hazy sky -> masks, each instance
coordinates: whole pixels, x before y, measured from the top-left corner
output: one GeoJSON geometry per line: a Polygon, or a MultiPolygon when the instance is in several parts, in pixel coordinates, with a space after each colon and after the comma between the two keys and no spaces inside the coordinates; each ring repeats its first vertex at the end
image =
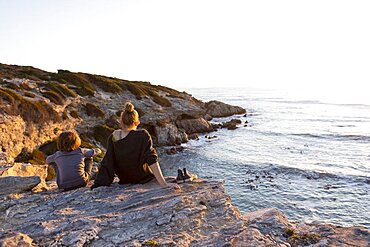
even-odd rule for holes
{"type": "Polygon", "coordinates": [[[293,0],[289,1],[205,0],[155,0],[110,1],[106,0],[67,0],[63,1],[37,0],[0,0],[0,63],[29,65],[50,71],[62,69],[100,74],[133,80],[143,80],[176,88],[193,87],[235,87],[294,88],[306,92],[357,99],[369,98],[366,88],[370,81],[370,1],[313,0],[307,1],[293,0]]]}

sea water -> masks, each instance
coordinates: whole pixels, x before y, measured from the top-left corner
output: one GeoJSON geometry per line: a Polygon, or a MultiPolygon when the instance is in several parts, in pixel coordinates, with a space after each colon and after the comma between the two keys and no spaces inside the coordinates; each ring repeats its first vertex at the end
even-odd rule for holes
{"type": "Polygon", "coordinates": [[[301,100],[287,96],[282,96],[275,91],[250,89],[186,89],[188,93],[203,101],[218,100],[234,105],[242,106],[248,111],[247,116],[242,115],[225,118],[212,119],[213,122],[223,122],[236,117],[242,121],[237,130],[222,129],[206,135],[213,137],[209,139],[202,135],[199,140],[193,140],[184,145],[184,151],[173,155],[160,154],[160,162],[165,175],[176,175],[178,167],[184,167],[200,176],[224,181],[226,190],[235,205],[243,212],[254,211],[262,208],[273,207],[279,209],[291,219],[313,223],[331,223],[346,226],[356,225],[370,228],[370,105],[325,103],[320,101],[301,100]]]}

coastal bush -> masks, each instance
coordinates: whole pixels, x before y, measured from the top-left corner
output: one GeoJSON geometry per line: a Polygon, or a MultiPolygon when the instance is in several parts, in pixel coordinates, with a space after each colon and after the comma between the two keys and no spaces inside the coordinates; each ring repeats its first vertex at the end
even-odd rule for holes
{"type": "Polygon", "coordinates": [[[18,154],[16,158],[15,156],[14,162],[26,163],[27,162],[32,159],[32,154],[28,152],[26,148],[23,148],[19,154],[18,154]]]}
{"type": "Polygon", "coordinates": [[[73,97],[73,98],[77,97],[77,94],[67,87],[61,84],[54,82],[50,82],[44,85],[44,87],[50,91],[56,92],[61,95],[65,97],[73,97]]]}
{"type": "Polygon", "coordinates": [[[160,245],[157,241],[153,240],[147,240],[143,242],[142,245],[142,246],[149,247],[159,247],[160,245]]]}
{"type": "Polygon", "coordinates": [[[36,95],[30,92],[26,92],[28,91],[24,92],[24,96],[30,97],[31,98],[35,98],[36,96],[36,95]]]}
{"type": "Polygon", "coordinates": [[[122,91],[123,89],[120,85],[120,83],[118,79],[102,76],[97,75],[85,74],[85,75],[90,82],[95,85],[96,85],[104,91],[107,92],[114,93],[118,93],[122,91]]]}
{"type": "Polygon", "coordinates": [[[0,88],[0,98],[5,100],[9,102],[9,106],[4,110],[6,114],[13,115],[19,115],[27,122],[32,122],[41,123],[49,121],[58,122],[62,119],[57,112],[48,104],[46,102],[33,100],[28,99],[9,89],[4,88],[0,88]]]}
{"type": "Polygon", "coordinates": [[[59,105],[63,105],[64,101],[63,96],[62,97],[59,93],[51,91],[44,91],[46,92],[42,92],[42,95],[47,98],[52,102],[55,104],[59,105]]]}
{"type": "Polygon", "coordinates": [[[292,246],[302,246],[311,245],[316,243],[319,242],[320,238],[321,238],[320,234],[313,234],[305,233],[301,234],[297,233],[292,229],[290,228],[286,228],[284,232],[284,236],[289,239],[288,240],[288,241],[291,245],[292,246]]]}
{"type": "Polygon", "coordinates": [[[86,113],[88,116],[101,117],[101,118],[105,116],[105,114],[101,108],[93,104],[88,102],[84,106],[86,113]]]}
{"type": "Polygon", "coordinates": [[[114,129],[119,129],[120,127],[120,117],[119,117],[115,115],[111,115],[108,119],[105,120],[105,125],[106,125],[111,128],[114,129]]]}
{"type": "Polygon", "coordinates": [[[69,71],[65,70],[58,70],[58,73],[52,75],[52,79],[57,81],[61,83],[63,83],[67,82],[67,84],[72,84],[76,86],[75,90],[79,95],[84,96],[93,96],[96,89],[92,83],[87,80],[83,73],[73,73],[69,71]]]}
{"type": "Polygon", "coordinates": [[[10,83],[5,84],[6,87],[10,89],[16,90],[20,90],[20,87],[14,83],[8,82],[10,83]]]}
{"type": "Polygon", "coordinates": [[[100,142],[103,146],[103,147],[107,148],[107,141],[109,136],[114,130],[114,129],[109,127],[106,125],[98,125],[94,127],[93,132],[93,137],[96,141],[100,142]]]}
{"type": "Polygon", "coordinates": [[[142,97],[147,95],[147,93],[138,85],[135,84],[137,83],[130,82],[126,84],[127,88],[138,100],[142,99],[142,97]]]}
{"type": "Polygon", "coordinates": [[[39,146],[38,150],[42,152],[47,156],[52,154],[58,151],[57,146],[57,139],[53,139],[55,140],[50,140],[44,143],[39,146]]]}
{"type": "Polygon", "coordinates": [[[154,102],[164,107],[170,107],[172,106],[171,102],[167,99],[159,95],[156,91],[150,89],[148,90],[147,91],[147,92],[152,98],[154,102]]]}
{"type": "Polygon", "coordinates": [[[79,115],[77,111],[76,110],[72,110],[71,109],[70,114],[73,118],[79,118],[79,115]]]}

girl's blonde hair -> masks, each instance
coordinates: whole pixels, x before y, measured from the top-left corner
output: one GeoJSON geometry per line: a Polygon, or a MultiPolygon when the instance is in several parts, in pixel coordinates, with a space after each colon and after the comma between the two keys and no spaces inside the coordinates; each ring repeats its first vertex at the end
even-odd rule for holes
{"type": "Polygon", "coordinates": [[[81,140],[78,135],[75,131],[63,131],[59,136],[57,142],[57,146],[58,150],[68,152],[70,152],[78,148],[81,144],[81,140]]]}
{"type": "Polygon", "coordinates": [[[139,120],[139,116],[138,112],[134,109],[134,105],[130,102],[126,102],[124,108],[124,109],[121,115],[121,125],[124,126],[130,127],[134,125],[134,123],[138,122],[139,120]]]}

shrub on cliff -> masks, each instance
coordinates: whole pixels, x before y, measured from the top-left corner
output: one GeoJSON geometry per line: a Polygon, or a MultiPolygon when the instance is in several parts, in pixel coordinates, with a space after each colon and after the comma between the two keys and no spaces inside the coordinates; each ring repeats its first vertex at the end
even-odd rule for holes
{"type": "Polygon", "coordinates": [[[104,117],[105,115],[105,114],[101,108],[93,104],[88,102],[84,106],[86,113],[89,116],[100,117],[104,117]]]}
{"type": "Polygon", "coordinates": [[[96,89],[92,83],[81,73],[73,73],[69,71],[65,70],[58,70],[58,74],[52,74],[52,79],[62,83],[72,84],[76,86],[75,90],[79,95],[84,96],[93,96],[96,89]]]}
{"type": "Polygon", "coordinates": [[[124,89],[120,86],[120,82],[118,79],[102,76],[97,75],[85,74],[86,77],[91,83],[96,85],[104,91],[112,93],[118,93],[122,91],[124,89]]]}
{"type": "Polygon", "coordinates": [[[148,90],[149,95],[151,96],[154,102],[162,106],[166,107],[170,107],[172,106],[171,102],[167,99],[159,95],[159,94],[152,90],[148,90]]]}
{"type": "Polygon", "coordinates": [[[8,106],[4,108],[4,112],[9,115],[20,115],[25,121],[30,122],[41,123],[51,121],[56,122],[60,122],[61,118],[57,112],[53,109],[54,108],[45,102],[33,100],[28,99],[9,89],[3,88],[0,87],[0,101],[4,100],[8,102],[8,106]]]}
{"type": "Polygon", "coordinates": [[[61,96],[68,97],[73,97],[73,98],[77,97],[77,94],[67,87],[61,84],[54,82],[50,82],[44,85],[40,85],[40,86],[44,86],[47,90],[55,92],[61,95],[61,96]]]}
{"type": "Polygon", "coordinates": [[[44,91],[46,92],[42,92],[42,95],[47,98],[52,102],[55,104],[60,105],[62,105],[64,102],[63,95],[62,97],[59,93],[51,91],[44,91]]]}
{"type": "Polygon", "coordinates": [[[94,127],[93,134],[93,138],[97,141],[101,143],[106,149],[107,147],[107,141],[109,136],[114,130],[114,129],[109,127],[106,125],[98,125],[94,127]]]}

